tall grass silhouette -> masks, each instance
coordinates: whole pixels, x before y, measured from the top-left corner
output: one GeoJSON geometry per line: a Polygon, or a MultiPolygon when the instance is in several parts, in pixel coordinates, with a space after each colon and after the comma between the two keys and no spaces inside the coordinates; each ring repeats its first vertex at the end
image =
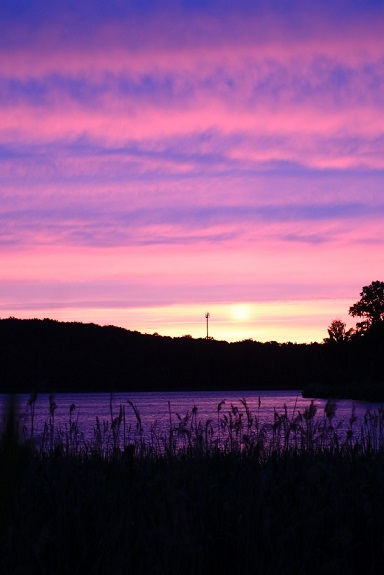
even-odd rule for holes
{"type": "Polygon", "coordinates": [[[183,413],[174,413],[170,404],[167,427],[161,427],[155,422],[145,429],[139,410],[131,402],[114,406],[111,398],[109,418],[95,420],[93,440],[86,440],[79,426],[78,409],[73,403],[69,408],[68,422],[61,427],[56,422],[54,397],[49,398],[49,415],[41,433],[37,433],[35,399],[32,395],[24,411],[12,400],[5,412],[0,443],[0,572],[16,574],[31,573],[131,573],[138,574],[253,573],[272,574],[381,572],[384,556],[382,517],[384,502],[384,410],[368,410],[360,422],[353,411],[344,427],[337,422],[337,404],[329,400],[320,412],[312,401],[303,410],[283,408],[275,411],[271,422],[261,424],[262,400],[253,412],[244,397],[238,406],[220,401],[213,419],[200,419],[198,405],[183,413]]]}
{"type": "Polygon", "coordinates": [[[111,394],[109,405],[109,418],[94,417],[93,439],[87,441],[79,423],[79,410],[74,403],[70,404],[67,423],[55,425],[55,413],[57,406],[53,395],[49,395],[49,416],[44,422],[42,432],[37,432],[35,410],[36,394],[32,394],[23,412],[6,412],[3,424],[3,436],[9,433],[10,425],[20,444],[28,446],[40,455],[56,453],[85,456],[94,454],[106,458],[121,455],[128,450],[142,457],[159,457],[237,454],[242,457],[249,456],[256,457],[265,462],[269,457],[293,452],[300,453],[338,453],[352,451],[362,453],[381,450],[384,445],[384,408],[368,409],[359,421],[353,408],[347,421],[337,421],[337,402],[330,398],[320,411],[312,399],[302,411],[297,408],[297,401],[290,411],[285,404],[280,410],[274,409],[272,420],[267,422],[261,416],[263,399],[259,398],[256,410],[252,411],[246,399],[240,397],[239,406],[222,400],[216,407],[216,417],[201,419],[196,404],[185,413],[172,412],[172,404],[168,401],[168,422],[161,424],[155,421],[145,427],[138,407],[130,400],[115,406],[111,394]]]}

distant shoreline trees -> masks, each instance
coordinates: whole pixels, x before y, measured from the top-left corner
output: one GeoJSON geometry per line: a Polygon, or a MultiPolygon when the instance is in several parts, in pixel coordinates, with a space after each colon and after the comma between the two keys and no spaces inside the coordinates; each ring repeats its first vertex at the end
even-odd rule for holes
{"type": "Polygon", "coordinates": [[[384,322],[384,282],[374,281],[368,286],[363,286],[362,290],[360,293],[361,299],[349,308],[349,314],[353,317],[359,317],[363,318],[363,321],[356,323],[356,331],[362,333],[366,333],[376,326],[384,322]]]}
{"type": "Polygon", "coordinates": [[[384,282],[374,281],[369,285],[363,287],[358,301],[349,308],[349,315],[360,318],[355,327],[347,330],[345,322],[339,318],[333,320],[328,327],[328,337],[323,340],[323,352],[324,368],[321,377],[308,386],[303,392],[304,397],[347,398],[371,401],[384,401],[384,282]]]}
{"type": "Polygon", "coordinates": [[[350,315],[362,318],[355,328],[347,330],[344,321],[338,318],[332,321],[328,329],[328,337],[323,343],[300,344],[269,342],[264,343],[248,340],[232,343],[217,340],[193,339],[190,334],[177,338],[143,334],[115,327],[37,319],[23,320],[12,318],[0,320],[0,390],[4,393],[107,391],[237,390],[304,389],[313,383],[318,386],[308,391],[310,397],[348,397],[353,387],[358,388],[358,393],[367,398],[370,384],[375,387],[372,397],[384,399],[384,282],[375,281],[363,288],[359,299],[350,309],[350,315]]]}
{"type": "Polygon", "coordinates": [[[367,286],[363,286],[359,300],[349,308],[349,315],[362,318],[362,321],[356,323],[356,327],[346,331],[346,323],[339,318],[333,320],[327,329],[329,337],[323,340],[324,343],[339,343],[353,339],[355,337],[360,337],[370,333],[379,332],[384,331],[384,282],[376,280],[367,286]]]}
{"type": "Polygon", "coordinates": [[[333,320],[327,329],[329,337],[324,339],[324,343],[339,343],[350,339],[351,333],[353,331],[353,328],[347,331],[346,330],[346,323],[339,318],[333,320]]]}

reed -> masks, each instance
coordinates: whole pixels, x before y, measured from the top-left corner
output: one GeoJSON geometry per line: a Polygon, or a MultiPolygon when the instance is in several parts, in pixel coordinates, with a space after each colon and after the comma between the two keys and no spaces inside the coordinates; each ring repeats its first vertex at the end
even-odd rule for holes
{"type": "MultiPolygon", "coordinates": [[[[139,409],[132,401],[126,400],[131,412],[127,413],[125,403],[114,407],[112,394],[110,398],[110,419],[95,418],[93,440],[85,440],[79,425],[79,410],[74,403],[70,405],[68,422],[63,425],[55,425],[55,413],[57,406],[53,395],[49,395],[49,418],[44,422],[42,434],[36,434],[35,417],[36,393],[30,396],[24,415],[12,416],[15,433],[21,442],[29,446],[41,455],[54,453],[74,456],[94,454],[107,459],[114,456],[118,457],[128,449],[138,456],[149,456],[167,458],[183,455],[194,456],[222,454],[257,457],[264,463],[272,456],[294,452],[305,453],[346,453],[352,451],[362,453],[381,450],[384,445],[384,409],[367,409],[362,421],[358,421],[353,407],[346,427],[336,419],[337,403],[330,399],[320,413],[313,399],[303,411],[297,410],[297,402],[290,413],[286,405],[280,410],[275,409],[272,421],[265,423],[261,421],[261,399],[255,412],[251,410],[245,398],[240,399],[239,406],[221,401],[217,407],[216,419],[200,419],[196,404],[184,414],[172,413],[171,405],[168,401],[168,425],[161,426],[155,421],[145,429],[139,409]]],[[[9,425],[9,413],[3,424],[4,431],[9,425]]]]}
{"type": "Polygon", "coordinates": [[[0,573],[34,573],[132,573],[136,574],[251,573],[273,574],[381,572],[384,556],[382,517],[384,502],[384,410],[369,410],[360,423],[353,412],[344,431],[337,423],[335,402],[328,402],[321,414],[312,402],[303,410],[275,410],[273,420],[265,424],[260,421],[261,402],[253,413],[244,397],[238,407],[220,402],[214,422],[201,420],[196,406],[184,414],[173,414],[170,405],[168,426],[165,430],[154,423],[146,430],[139,412],[133,404],[114,406],[111,400],[109,419],[96,420],[93,439],[86,442],[78,425],[78,407],[70,405],[67,424],[61,429],[53,426],[55,412],[51,398],[52,409],[42,435],[37,438],[32,405],[28,406],[29,419],[21,418],[15,401],[8,407],[0,443],[0,573]]]}

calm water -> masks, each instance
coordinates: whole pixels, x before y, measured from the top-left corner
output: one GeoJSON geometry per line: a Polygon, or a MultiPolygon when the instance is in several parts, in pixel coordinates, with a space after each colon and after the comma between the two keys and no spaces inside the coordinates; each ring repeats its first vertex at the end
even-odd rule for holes
{"type": "MultiPolygon", "coordinates": [[[[214,424],[217,420],[217,406],[223,399],[222,413],[227,413],[231,408],[231,404],[244,411],[240,399],[245,398],[252,413],[257,414],[260,423],[272,423],[275,409],[281,413],[287,405],[289,415],[302,411],[310,404],[310,399],[302,399],[300,389],[291,391],[219,392],[163,392],[117,393],[112,395],[112,418],[111,414],[111,395],[107,393],[56,394],[54,398],[57,407],[55,411],[55,427],[65,430],[68,426],[70,418],[70,407],[74,405],[71,416],[73,420],[78,418],[78,425],[85,441],[93,440],[96,417],[102,422],[108,422],[119,414],[120,404],[125,410],[126,426],[135,429],[137,421],[133,410],[127,400],[131,401],[139,410],[144,430],[147,434],[152,424],[156,423],[159,429],[169,428],[170,408],[172,424],[178,424],[178,414],[182,417],[197,406],[197,419],[204,422],[211,418],[214,424]]],[[[384,405],[348,400],[337,401],[336,419],[342,428],[346,428],[354,405],[357,418],[362,419],[368,408],[376,409],[384,405]]],[[[43,432],[45,422],[49,420],[50,410],[48,394],[40,394],[35,405],[34,432],[37,436],[43,432]]],[[[29,395],[20,395],[18,399],[20,426],[29,429],[31,424],[30,410],[27,406],[29,395]]],[[[315,400],[319,416],[323,415],[325,400],[315,400]]],[[[1,421],[3,421],[4,406],[8,397],[0,394],[1,410],[1,421]]]]}

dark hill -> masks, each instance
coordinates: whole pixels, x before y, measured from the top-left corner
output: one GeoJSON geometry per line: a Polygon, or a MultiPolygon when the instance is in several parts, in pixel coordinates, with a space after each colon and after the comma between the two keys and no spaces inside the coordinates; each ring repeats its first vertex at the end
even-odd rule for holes
{"type": "Polygon", "coordinates": [[[93,324],[67,323],[44,319],[22,320],[11,318],[0,320],[0,392],[61,391],[206,390],[298,389],[318,379],[323,366],[322,344],[279,344],[275,342],[263,343],[248,340],[236,343],[184,337],[176,338],[147,335],[112,326],[101,326],[93,324]]]}

